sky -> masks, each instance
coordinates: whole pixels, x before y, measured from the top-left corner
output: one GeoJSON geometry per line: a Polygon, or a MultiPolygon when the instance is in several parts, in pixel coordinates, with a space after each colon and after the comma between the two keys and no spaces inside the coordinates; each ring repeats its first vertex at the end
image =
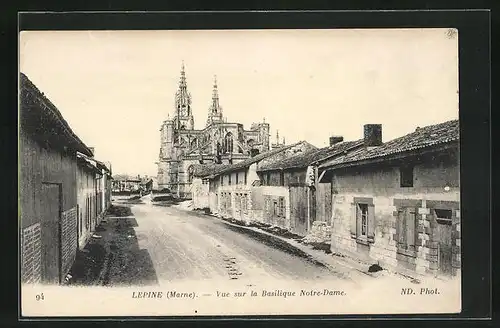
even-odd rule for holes
{"type": "Polygon", "coordinates": [[[343,30],[328,30],[122,31],[36,31],[22,32],[19,41],[19,68],[58,108],[73,130],[87,146],[95,148],[95,158],[112,163],[113,174],[155,175],[160,143],[160,127],[163,121],[174,114],[174,96],[178,85],[182,60],[185,65],[188,90],[191,94],[195,128],[204,128],[210,104],[214,74],[217,78],[221,106],[228,122],[240,122],[248,129],[253,122],[267,121],[270,125],[272,143],[276,138],[276,132],[289,143],[305,140],[318,147],[326,146],[330,135],[341,135],[346,140],[362,139],[364,124],[381,124],[384,142],[411,132],[416,128],[458,118],[458,36],[447,29],[387,29],[343,30]]]}

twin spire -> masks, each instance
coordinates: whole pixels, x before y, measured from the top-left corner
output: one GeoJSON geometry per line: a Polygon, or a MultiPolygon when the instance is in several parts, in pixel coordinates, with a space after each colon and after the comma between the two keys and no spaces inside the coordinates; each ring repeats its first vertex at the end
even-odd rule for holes
{"type": "MultiPolygon", "coordinates": [[[[219,102],[219,98],[217,81],[217,77],[218,76],[214,75],[214,79],[212,95],[212,100],[209,109],[208,114],[207,125],[208,125],[215,121],[222,121],[222,109],[219,102]]],[[[191,104],[191,99],[190,95],[187,91],[187,86],[184,61],[182,61],[180,76],[179,87],[176,97],[176,107],[178,103],[186,103],[191,104]],[[186,101],[183,101],[182,97],[183,98],[190,98],[186,101]]]]}

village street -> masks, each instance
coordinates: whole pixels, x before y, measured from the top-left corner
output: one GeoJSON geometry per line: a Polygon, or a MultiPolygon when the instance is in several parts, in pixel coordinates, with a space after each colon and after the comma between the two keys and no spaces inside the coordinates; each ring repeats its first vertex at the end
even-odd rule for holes
{"type": "Polygon", "coordinates": [[[110,261],[110,266],[106,285],[134,285],[163,284],[175,281],[204,280],[227,280],[234,279],[256,281],[267,281],[271,279],[305,281],[316,280],[341,279],[323,266],[279,245],[276,241],[265,239],[262,235],[249,233],[247,229],[229,224],[214,217],[195,212],[186,211],[172,206],[158,206],[147,202],[129,205],[133,215],[126,218],[110,217],[106,219],[108,226],[116,225],[126,221],[128,228],[122,225],[123,236],[115,238],[122,241],[112,246],[115,252],[110,261]]]}

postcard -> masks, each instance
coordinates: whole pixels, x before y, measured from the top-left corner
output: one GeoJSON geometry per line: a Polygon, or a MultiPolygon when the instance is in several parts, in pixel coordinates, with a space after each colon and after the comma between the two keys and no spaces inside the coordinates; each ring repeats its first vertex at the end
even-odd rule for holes
{"type": "Polygon", "coordinates": [[[461,313],[461,248],[460,215],[458,30],[451,28],[410,28],[400,29],[224,30],[147,30],[21,31],[19,39],[19,204],[19,250],[22,317],[169,316],[208,316],[392,314],[461,313]]]}

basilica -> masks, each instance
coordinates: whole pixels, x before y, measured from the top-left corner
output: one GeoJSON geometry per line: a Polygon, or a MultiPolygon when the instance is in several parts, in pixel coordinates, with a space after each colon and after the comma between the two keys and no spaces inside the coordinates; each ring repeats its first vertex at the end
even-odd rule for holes
{"type": "Polygon", "coordinates": [[[175,104],[172,118],[168,117],[163,123],[160,130],[161,134],[161,143],[159,152],[157,181],[159,189],[167,188],[179,197],[189,197],[191,181],[190,174],[190,167],[194,164],[235,164],[255,155],[269,150],[270,125],[264,121],[260,123],[253,123],[248,130],[244,129],[243,124],[228,122],[224,115],[220,105],[216,77],[214,81],[212,97],[208,110],[205,127],[201,129],[194,129],[194,118],[191,105],[191,95],[188,90],[184,64],[183,62],[181,70],[178,89],[175,95],[175,104]]]}

